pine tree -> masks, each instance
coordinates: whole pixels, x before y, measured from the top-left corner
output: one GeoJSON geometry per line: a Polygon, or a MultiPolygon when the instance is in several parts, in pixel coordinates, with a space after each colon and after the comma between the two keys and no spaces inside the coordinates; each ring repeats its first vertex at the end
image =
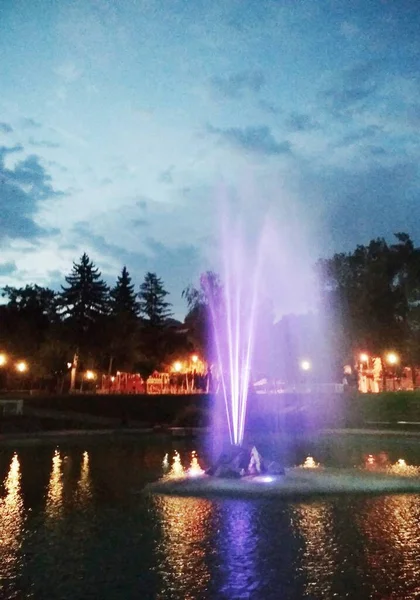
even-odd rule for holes
{"type": "Polygon", "coordinates": [[[114,316],[123,316],[136,318],[139,314],[139,305],[137,301],[136,294],[134,290],[134,286],[131,282],[131,278],[126,267],[124,266],[120,275],[117,280],[115,287],[110,291],[111,301],[111,314],[114,316]]]}
{"type": "Polygon", "coordinates": [[[153,327],[160,327],[164,325],[166,320],[172,316],[171,304],[165,300],[169,293],[165,289],[162,280],[154,273],[148,272],[145,276],[144,281],[141,285],[139,295],[140,303],[139,301],[140,314],[145,320],[147,324],[153,327]]]}
{"type": "Polygon", "coordinates": [[[88,328],[91,323],[95,323],[97,319],[108,312],[109,304],[109,288],[101,278],[101,274],[99,270],[89,258],[85,252],[81,258],[79,263],[73,263],[73,267],[71,273],[64,278],[68,286],[62,286],[62,291],[60,295],[60,305],[63,311],[63,315],[66,320],[71,320],[77,326],[84,330],[88,328]]]}

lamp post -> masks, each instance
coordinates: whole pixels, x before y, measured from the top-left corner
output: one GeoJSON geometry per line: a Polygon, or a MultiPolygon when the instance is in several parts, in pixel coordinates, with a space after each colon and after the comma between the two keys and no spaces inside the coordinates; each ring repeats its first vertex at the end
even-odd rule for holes
{"type": "Polygon", "coordinates": [[[176,361],[173,366],[174,371],[177,373],[181,372],[182,368],[182,363],[180,361],[176,361]]]}
{"type": "Polygon", "coordinates": [[[4,353],[0,353],[0,389],[7,388],[7,373],[5,368],[3,367],[6,367],[8,360],[8,356],[4,353]]]}
{"type": "Polygon", "coordinates": [[[302,360],[300,364],[300,366],[301,370],[307,372],[311,370],[312,366],[309,360],[302,360]]]}
{"type": "Polygon", "coordinates": [[[393,391],[396,391],[396,366],[399,362],[399,357],[397,354],[393,352],[389,352],[386,357],[386,360],[388,364],[392,367],[393,381],[393,391]]]}

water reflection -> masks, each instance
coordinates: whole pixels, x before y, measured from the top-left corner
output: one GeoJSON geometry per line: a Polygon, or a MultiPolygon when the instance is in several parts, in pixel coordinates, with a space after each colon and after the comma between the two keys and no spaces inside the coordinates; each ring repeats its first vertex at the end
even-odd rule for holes
{"type": "Polygon", "coordinates": [[[0,591],[5,591],[18,576],[19,556],[19,550],[21,546],[22,531],[25,518],[23,503],[21,492],[21,476],[19,459],[16,453],[12,458],[8,474],[3,484],[5,492],[5,496],[0,499],[0,550],[1,554],[0,569],[0,591]]]}
{"type": "Polygon", "coordinates": [[[261,586],[261,579],[257,572],[256,564],[259,539],[258,530],[257,506],[251,502],[234,500],[236,501],[224,501],[221,507],[221,528],[219,532],[219,551],[221,555],[221,572],[223,576],[222,592],[226,598],[251,598],[257,587],[261,586]]]}
{"type": "Polygon", "coordinates": [[[333,579],[337,564],[337,543],[334,539],[332,505],[328,503],[311,503],[297,505],[292,508],[292,520],[294,527],[303,539],[304,547],[301,562],[306,581],[304,588],[306,597],[316,599],[331,598],[333,579]]]}
{"type": "Polygon", "coordinates": [[[186,498],[179,498],[162,496],[153,498],[160,516],[163,536],[158,549],[162,557],[157,568],[162,580],[162,586],[161,597],[179,598],[184,600],[192,600],[203,597],[208,586],[210,575],[205,559],[210,537],[209,526],[213,507],[210,500],[186,498]],[[167,595],[170,589],[171,595],[167,595]]]}
{"type": "Polygon", "coordinates": [[[61,516],[63,507],[63,461],[59,451],[55,450],[52,462],[52,468],[48,486],[46,506],[45,512],[48,519],[55,521],[61,516]]]}
{"type": "Polygon", "coordinates": [[[92,485],[90,473],[89,455],[86,451],[83,453],[80,474],[77,484],[77,499],[80,505],[85,506],[90,501],[92,494],[92,485]]]}
{"type": "Polygon", "coordinates": [[[365,508],[359,519],[359,526],[366,538],[365,551],[370,571],[376,584],[378,599],[390,589],[395,590],[395,595],[386,597],[412,599],[420,597],[420,496],[407,494],[380,497],[366,503],[365,508]]]}

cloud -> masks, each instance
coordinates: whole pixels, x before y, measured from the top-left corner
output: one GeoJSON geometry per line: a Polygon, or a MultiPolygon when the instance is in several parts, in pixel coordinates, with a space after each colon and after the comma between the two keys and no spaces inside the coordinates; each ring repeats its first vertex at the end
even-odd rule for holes
{"type": "Polygon", "coordinates": [[[370,61],[357,64],[342,71],[332,87],[322,93],[329,109],[336,117],[348,116],[350,112],[362,111],[370,97],[378,91],[381,72],[381,63],[378,61],[370,61]]]}
{"type": "Polygon", "coordinates": [[[0,133],[6,134],[11,133],[13,132],[13,128],[9,124],[4,122],[0,122],[0,133]]]}
{"type": "Polygon", "coordinates": [[[359,144],[359,142],[375,138],[383,132],[383,129],[380,127],[375,125],[371,125],[345,135],[336,143],[332,144],[332,147],[338,148],[351,146],[355,144],[359,144]]]}
{"type": "Polygon", "coordinates": [[[52,230],[47,230],[39,226],[35,219],[39,204],[45,200],[61,194],[53,189],[50,176],[41,164],[38,156],[31,155],[17,162],[13,168],[7,168],[5,164],[5,158],[7,154],[22,151],[21,145],[8,148],[0,147],[0,242],[9,239],[22,239],[35,241],[40,237],[56,232],[52,230]]]}
{"type": "Polygon", "coordinates": [[[302,132],[314,130],[319,128],[319,124],[317,121],[313,120],[311,116],[307,114],[294,112],[289,117],[286,121],[286,126],[291,130],[297,132],[302,132]]]}
{"type": "Polygon", "coordinates": [[[360,35],[360,31],[359,27],[355,25],[355,24],[348,21],[343,21],[340,26],[340,33],[349,41],[353,41],[353,40],[356,36],[360,35]]]}
{"type": "Polygon", "coordinates": [[[42,127],[41,123],[38,122],[31,118],[23,118],[21,121],[22,127],[25,128],[29,129],[38,128],[42,127]]]}
{"type": "Polygon", "coordinates": [[[52,149],[61,147],[60,146],[60,144],[46,140],[35,140],[33,137],[29,138],[28,143],[32,146],[37,147],[50,148],[52,149]]]}
{"type": "Polygon", "coordinates": [[[350,164],[343,167],[325,167],[316,171],[311,171],[308,165],[302,168],[300,179],[300,194],[305,197],[308,206],[316,206],[322,229],[318,234],[325,246],[324,251],[329,253],[338,249],[349,250],[357,243],[364,243],[375,237],[382,236],[388,237],[395,230],[408,232],[415,238],[420,238],[420,204],[417,199],[420,180],[417,163],[413,160],[399,160],[392,164],[377,160],[367,154],[363,166],[356,172],[350,164]]]}
{"type": "Polygon", "coordinates": [[[244,71],[226,76],[216,76],[210,79],[210,84],[212,89],[217,95],[227,99],[239,99],[249,93],[255,94],[261,91],[265,83],[265,79],[263,73],[260,71],[244,71]]]}
{"type": "Polygon", "coordinates": [[[263,99],[262,99],[258,101],[258,106],[265,112],[272,115],[276,115],[281,114],[282,111],[278,107],[267,101],[263,99]]]}
{"type": "Polygon", "coordinates": [[[12,274],[16,272],[17,271],[17,267],[15,262],[8,262],[4,263],[0,263],[0,277],[3,276],[7,276],[12,274]]]}
{"type": "Polygon", "coordinates": [[[233,128],[221,129],[209,126],[208,131],[212,134],[216,135],[224,142],[234,147],[245,151],[267,156],[287,154],[291,154],[291,146],[289,141],[278,142],[274,137],[269,127],[265,126],[251,126],[243,128],[233,128]]]}
{"type": "Polygon", "coordinates": [[[158,182],[165,183],[169,184],[173,183],[173,175],[174,167],[172,164],[170,167],[161,172],[158,178],[158,182]]]}
{"type": "Polygon", "coordinates": [[[71,83],[77,80],[81,75],[81,71],[77,68],[75,64],[70,62],[59,65],[54,71],[63,81],[67,83],[71,83]]]}
{"type": "Polygon", "coordinates": [[[136,228],[140,228],[145,227],[149,225],[149,221],[145,220],[147,219],[137,218],[139,219],[134,219],[131,221],[131,225],[136,228]]]}
{"type": "Polygon", "coordinates": [[[72,231],[78,246],[80,255],[84,251],[92,254],[91,259],[100,266],[105,279],[112,285],[122,266],[126,265],[137,288],[147,271],[155,272],[162,277],[165,287],[170,293],[169,301],[173,303],[175,315],[179,317],[185,313],[185,303],[182,298],[182,291],[190,284],[194,282],[199,273],[202,266],[202,259],[199,251],[194,245],[185,243],[173,247],[169,247],[152,237],[144,239],[146,247],[144,252],[130,251],[117,244],[108,242],[104,235],[93,232],[91,223],[82,220],[73,226],[72,231]],[[97,261],[94,252],[99,256],[97,261]]]}

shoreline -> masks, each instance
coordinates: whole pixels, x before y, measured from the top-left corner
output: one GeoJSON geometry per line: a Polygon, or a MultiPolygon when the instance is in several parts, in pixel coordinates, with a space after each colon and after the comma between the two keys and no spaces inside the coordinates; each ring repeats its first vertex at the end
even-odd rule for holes
{"type": "MultiPolygon", "coordinates": [[[[128,438],[149,436],[155,438],[166,438],[174,440],[191,439],[210,433],[210,428],[190,427],[186,428],[176,427],[161,427],[123,428],[73,429],[42,430],[34,432],[13,432],[0,434],[0,447],[18,443],[23,445],[62,440],[68,441],[85,438],[128,438]]],[[[420,430],[398,429],[360,428],[325,428],[318,431],[316,435],[320,437],[327,436],[360,436],[391,437],[420,438],[420,430]]],[[[307,435],[313,437],[314,431],[307,435]]]]}

